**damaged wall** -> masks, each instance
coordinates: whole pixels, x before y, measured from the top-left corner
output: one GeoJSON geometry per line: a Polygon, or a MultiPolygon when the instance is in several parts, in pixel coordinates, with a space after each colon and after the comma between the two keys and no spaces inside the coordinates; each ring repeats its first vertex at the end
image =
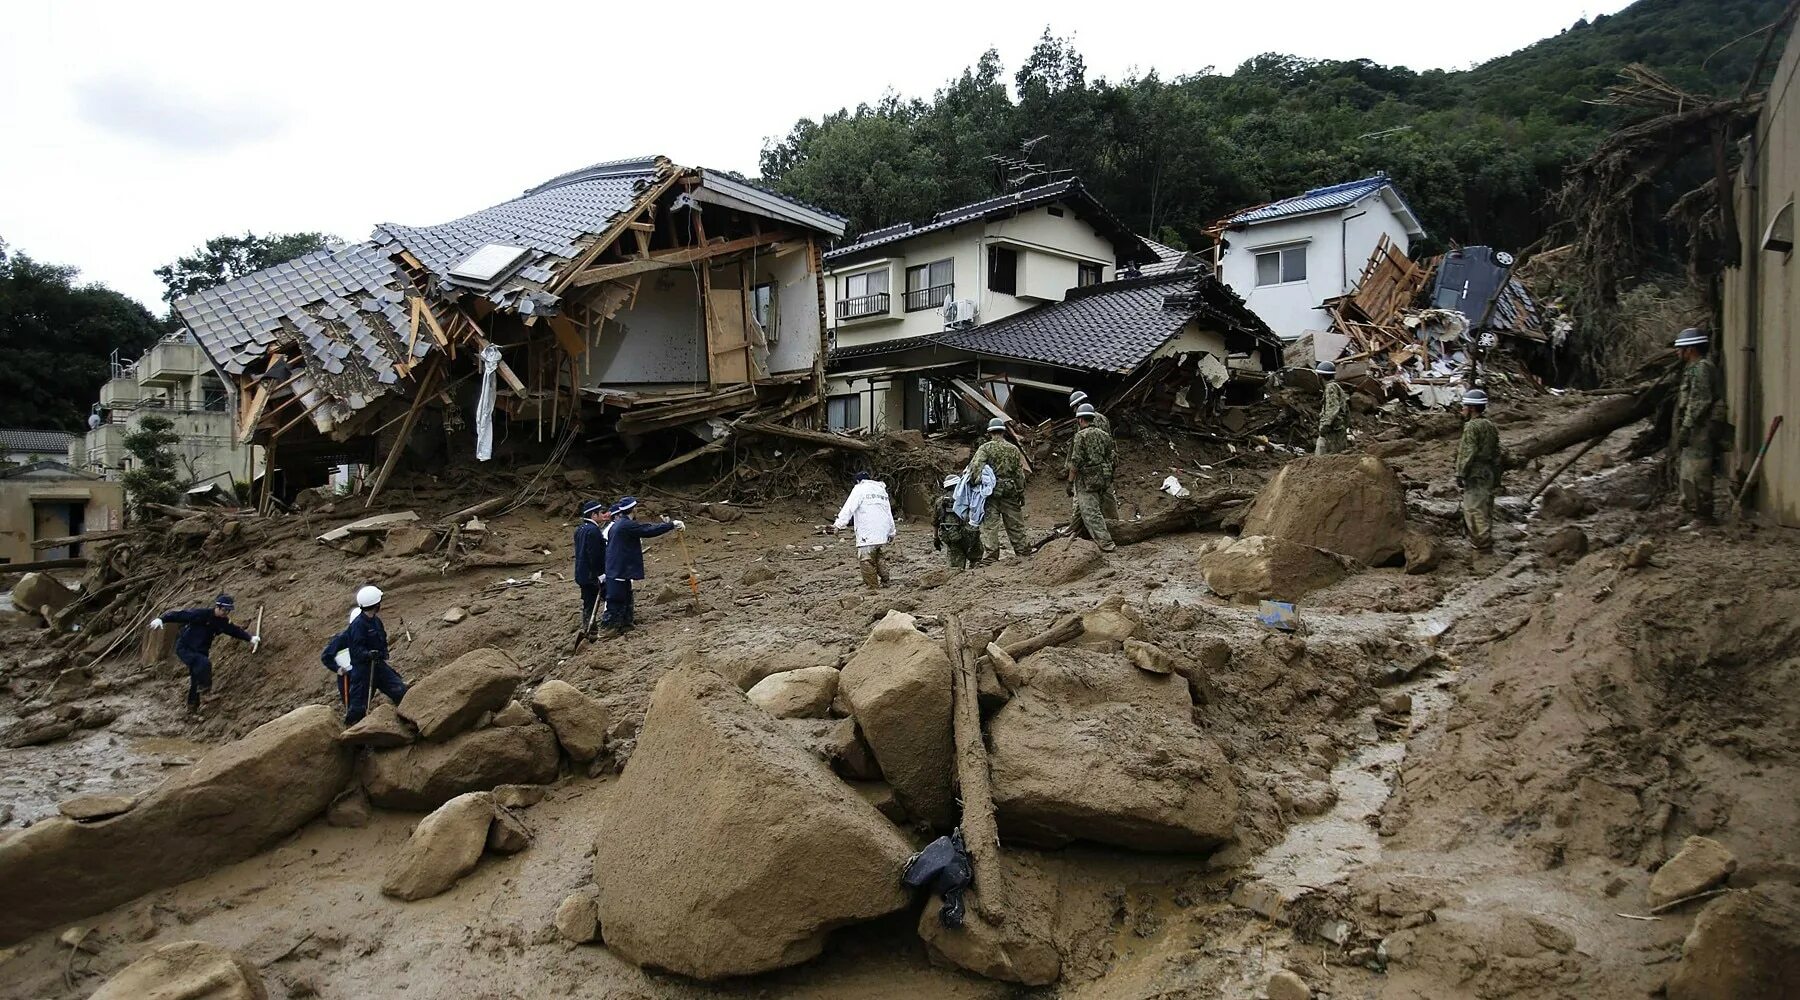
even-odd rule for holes
{"type": "Polygon", "coordinates": [[[768,368],[771,374],[811,370],[821,348],[817,275],[810,268],[806,249],[803,243],[795,251],[778,256],[762,254],[746,265],[753,277],[753,284],[772,280],[776,286],[774,313],[776,336],[769,349],[768,368]]]}
{"type": "Polygon", "coordinates": [[[602,326],[596,347],[590,352],[591,363],[582,365],[584,386],[673,383],[702,383],[706,382],[705,345],[698,302],[698,281],[692,269],[672,268],[644,275],[634,306],[623,308],[602,326]]]}

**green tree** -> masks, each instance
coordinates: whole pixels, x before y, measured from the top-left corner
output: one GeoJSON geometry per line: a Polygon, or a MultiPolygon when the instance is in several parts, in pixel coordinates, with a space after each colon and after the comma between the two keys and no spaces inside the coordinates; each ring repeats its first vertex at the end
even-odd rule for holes
{"type": "Polygon", "coordinates": [[[319,232],[294,233],[260,236],[247,232],[241,236],[222,235],[209,240],[193,253],[153,271],[165,286],[164,301],[172,305],[179,298],[325,248],[334,238],[319,232]]]}
{"type": "Polygon", "coordinates": [[[84,431],[86,414],[99,386],[110,377],[109,359],[113,350],[132,358],[156,342],[165,327],[135,300],[97,284],[76,285],[77,268],[41,262],[22,252],[10,252],[0,240],[0,426],[84,431]]]}
{"type": "Polygon", "coordinates": [[[161,415],[147,414],[140,419],[136,428],[124,436],[123,445],[133,459],[133,464],[122,476],[132,517],[143,518],[149,503],[174,504],[181,495],[177,469],[177,459],[172,447],[181,441],[171,420],[161,415]]]}

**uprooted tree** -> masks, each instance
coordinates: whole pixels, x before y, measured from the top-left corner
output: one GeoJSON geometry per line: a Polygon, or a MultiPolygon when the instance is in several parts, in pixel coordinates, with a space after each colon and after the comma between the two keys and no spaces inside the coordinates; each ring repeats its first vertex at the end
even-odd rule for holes
{"type": "Polygon", "coordinates": [[[172,447],[182,441],[168,417],[152,414],[143,417],[136,428],[124,436],[123,445],[133,459],[133,465],[122,475],[131,515],[138,520],[145,516],[149,504],[173,505],[180,497],[177,457],[172,447]]]}

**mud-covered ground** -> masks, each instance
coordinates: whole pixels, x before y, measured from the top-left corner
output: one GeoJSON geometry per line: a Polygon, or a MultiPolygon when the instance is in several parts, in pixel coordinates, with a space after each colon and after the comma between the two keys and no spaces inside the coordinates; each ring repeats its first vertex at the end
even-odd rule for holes
{"type": "MultiPolygon", "coordinates": [[[[1138,610],[1156,643],[1192,653],[1219,637],[1233,649],[1194,718],[1231,758],[1242,799],[1241,842],[1210,857],[1157,856],[1086,847],[1016,854],[1052,883],[1064,980],[1035,993],[930,966],[909,914],[839,932],[821,960],[778,974],[710,986],[642,972],[595,946],[565,947],[549,927],[556,903],[591,876],[592,829],[614,778],[571,773],[525,815],[537,838],[521,855],[489,859],[444,896],[408,904],[380,895],[381,873],[418,816],[381,811],[365,830],[312,824],[263,855],[82,921],[91,950],[72,955],[51,930],[0,952],[0,997],[80,997],[151,947],[191,937],[241,951],[280,996],[907,997],[1257,997],[1274,969],[1296,970],[1322,995],[1334,997],[1644,997],[1672,970],[1692,909],[1645,921],[1648,874],[1692,832],[1717,838],[1740,858],[1735,883],[1800,880],[1795,632],[1800,629],[1800,547],[1789,530],[1741,526],[1674,533],[1666,509],[1636,510],[1654,492],[1655,464],[1617,460],[1625,432],[1593,451],[1564,479],[1596,509],[1569,522],[1535,516],[1511,497],[1494,554],[1472,555],[1458,541],[1449,466],[1455,421],[1363,424],[1358,444],[1386,455],[1409,488],[1409,519],[1444,549],[1433,573],[1373,568],[1302,599],[1300,634],[1276,634],[1206,591],[1193,562],[1207,534],[1170,535],[1116,551],[1097,573],[1049,588],[1025,559],[945,578],[922,520],[904,522],[892,564],[896,585],[876,596],[859,589],[850,537],[819,534],[839,500],[772,502],[719,522],[676,496],[624,482],[566,484],[489,523],[491,535],[468,565],[445,573],[442,556],[350,556],[312,542],[312,535],[365,513],[360,506],[288,516],[268,540],[230,554],[191,553],[169,580],[184,605],[229,589],[245,618],[264,610],[260,653],[222,639],[215,658],[217,697],[198,720],[185,715],[181,668],[140,666],[133,643],[100,664],[81,701],[115,708],[115,722],[46,746],[0,751],[0,810],[11,829],[41,819],[73,793],[143,790],[213,747],[299,705],[335,698],[316,650],[342,623],[355,585],[380,582],[399,669],[415,676],[474,647],[503,646],[537,679],[559,676],[608,703],[619,735],[633,732],[654,681],[676,661],[698,657],[727,673],[772,657],[827,661],[851,653],[886,609],[961,614],[970,630],[993,632],[1121,598],[1138,610]],[[568,576],[569,496],[633,492],[649,514],[683,516],[701,595],[692,600],[675,537],[650,540],[636,632],[569,653],[579,605],[568,576]],[[1544,541],[1571,522],[1584,530],[1586,555],[1544,556],[1544,541]]],[[[1190,486],[1258,484],[1285,455],[1156,438],[1129,440],[1120,485],[1125,511],[1156,509],[1155,485],[1172,472],[1190,486]]],[[[8,631],[0,728],[46,692],[36,635],[8,631]]],[[[499,480],[452,482],[404,483],[377,506],[435,516],[479,500],[499,480]]],[[[1068,518],[1061,488],[1040,472],[1027,504],[1034,532],[1068,518]]],[[[1547,398],[1501,423],[1507,439],[1568,417],[1575,402],[1547,398]]],[[[1542,472],[1509,474],[1508,491],[1529,494],[1542,472]]]]}

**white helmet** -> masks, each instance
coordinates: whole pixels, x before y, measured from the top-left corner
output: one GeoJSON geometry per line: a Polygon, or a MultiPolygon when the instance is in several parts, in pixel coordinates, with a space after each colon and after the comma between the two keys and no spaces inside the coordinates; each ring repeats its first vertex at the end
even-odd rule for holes
{"type": "Polygon", "coordinates": [[[1708,334],[1697,328],[1688,328],[1681,331],[1673,343],[1676,348],[1695,346],[1707,346],[1709,342],[1708,334]]]}
{"type": "Polygon", "coordinates": [[[382,590],[372,585],[366,585],[356,592],[355,599],[358,606],[362,608],[369,608],[381,605],[383,598],[382,590]]]}

